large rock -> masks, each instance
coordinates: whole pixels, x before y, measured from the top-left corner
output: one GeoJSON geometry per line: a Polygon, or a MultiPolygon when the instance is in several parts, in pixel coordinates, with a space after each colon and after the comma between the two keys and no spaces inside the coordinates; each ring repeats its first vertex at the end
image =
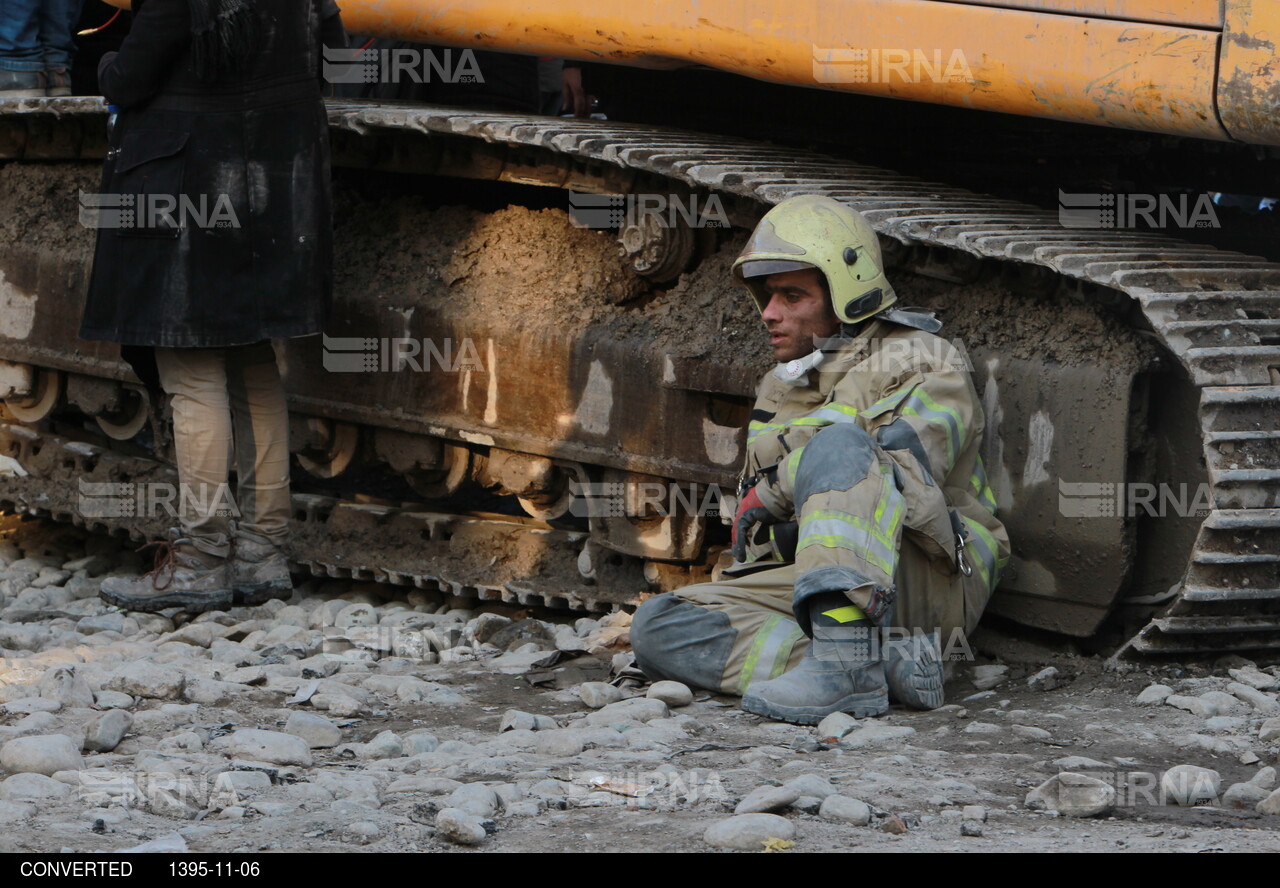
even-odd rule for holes
{"type": "Polygon", "coordinates": [[[74,668],[65,666],[49,670],[37,685],[40,697],[55,701],[68,708],[91,708],[95,702],[93,692],[84,678],[77,674],[74,668]]]}
{"type": "Polygon", "coordinates": [[[11,802],[26,802],[46,800],[63,800],[72,793],[71,786],[39,773],[20,773],[9,777],[0,783],[0,799],[11,802]]]}
{"type": "Polygon", "coordinates": [[[1228,685],[1228,691],[1238,699],[1248,704],[1257,712],[1267,715],[1274,715],[1280,712],[1280,705],[1275,696],[1244,683],[1233,682],[1228,685]]]}
{"type": "Polygon", "coordinates": [[[734,816],[711,825],[704,833],[704,841],[714,847],[738,850],[761,851],[766,841],[772,838],[787,840],[794,840],[796,832],[795,825],[790,821],[777,815],[765,813],[751,813],[734,816]]]}
{"type": "Polygon", "coordinates": [[[1263,722],[1260,728],[1259,737],[1260,741],[1265,742],[1280,740],[1280,718],[1269,718],[1263,722]]]}
{"type": "Polygon", "coordinates": [[[151,663],[138,661],[129,663],[117,670],[104,684],[105,689],[126,693],[136,697],[159,699],[168,699],[175,698],[182,692],[184,681],[184,674],[178,670],[159,666],[151,663]]]}
{"type": "Polygon", "coordinates": [[[123,739],[133,723],[133,715],[122,709],[110,709],[95,716],[84,726],[85,734],[82,748],[91,752],[109,752],[115,749],[123,739]]]}
{"type": "Polygon", "coordinates": [[[84,766],[83,758],[76,744],[66,735],[57,734],[53,735],[22,737],[8,741],[0,750],[0,766],[12,773],[35,773],[50,776],[59,771],[81,770],[84,766]]]}
{"type": "Polygon", "coordinates": [[[1221,777],[1217,771],[1188,764],[1183,764],[1169,769],[1161,776],[1161,785],[1162,797],[1165,802],[1185,806],[1192,806],[1211,803],[1216,801],[1221,790],[1221,777]]]}
{"type": "Polygon", "coordinates": [[[1212,701],[1196,697],[1180,695],[1171,695],[1165,699],[1165,704],[1187,711],[1196,716],[1205,719],[1216,717],[1219,713],[1219,707],[1212,701]]]}
{"type": "Polygon", "coordinates": [[[858,800],[836,794],[824,799],[818,813],[821,818],[831,821],[850,823],[857,826],[865,826],[871,821],[872,811],[868,805],[858,800]]]}
{"type": "Polygon", "coordinates": [[[280,765],[297,765],[310,767],[313,762],[307,743],[300,737],[285,733],[255,729],[238,730],[227,737],[221,738],[214,742],[214,747],[233,756],[280,765]]]}
{"type": "Polygon", "coordinates": [[[1036,810],[1054,810],[1065,816],[1078,817],[1092,817],[1107,813],[1114,807],[1116,794],[1115,789],[1104,781],[1085,775],[1069,773],[1062,773],[1051,778],[1029,793],[1025,801],[1026,807],[1036,810]]]}
{"type": "Polygon", "coordinates": [[[285,733],[302,738],[309,748],[331,748],[340,744],[342,736],[341,729],[327,718],[306,711],[295,711],[290,714],[284,729],[285,733]]]}
{"type": "Polygon", "coordinates": [[[465,811],[483,820],[495,816],[503,806],[501,799],[493,789],[480,783],[472,783],[460,786],[451,793],[447,801],[448,807],[465,811]]]}

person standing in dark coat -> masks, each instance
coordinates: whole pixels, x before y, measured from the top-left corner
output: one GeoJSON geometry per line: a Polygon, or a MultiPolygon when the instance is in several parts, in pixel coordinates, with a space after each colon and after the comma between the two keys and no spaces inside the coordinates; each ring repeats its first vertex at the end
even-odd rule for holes
{"type": "Polygon", "coordinates": [[[80,336],[118,342],[143,377],[150,356],[172,404],[180,485],[178,519],[158,568],[142,578],[104,580],[101,596],[110,603],[142,612],[178,607],[195,612],[289,596],[291,583],[283,550],[290,510],[288,424],[283,387],[271,339],[318,333],[327,316],[332,292],[332,237],[328,133],[321,93],[321,45],[346,46],[339,11],[333,0],[135,0],[133,28],[118,52],[105,55],[98,70],[102,93],[119,112],[111,133],[100,202],[117,207],[99,216],[98,242],[80,336]],[[238,483],[236,498],[228,494],[229,453],[233,439],[238,483]]]}

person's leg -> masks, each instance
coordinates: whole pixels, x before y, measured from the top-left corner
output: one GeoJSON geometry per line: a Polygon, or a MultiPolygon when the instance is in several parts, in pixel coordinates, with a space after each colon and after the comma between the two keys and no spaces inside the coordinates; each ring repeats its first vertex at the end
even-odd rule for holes
{"type": "Polygon", "coordinates": [[[84,0],[41,0],[41,9],[39,25],[39,41],[43,54],[43,60],[49,96],[67,96],[71,95],[70,82],[70,73],[76,49],[75,34],[84,0]]]}
{"type": "Polygon", "coordinates": [[[230,554],[230,533],[236,505],[229,488],[229,458],[232,438],[231,411],[228,397],[225,350],[214,348],[156,348],[156,361],[162,384],[171,398],[176,454],[181,488],[179,522],[184,537],[189,538],[202,552],[225,559],[230,554]]]}
{"type": "Polygon", "coordinates": [[[677,680],[692,686],[740,696],[756,681],[772,679],[801,660],[806,646],[804,635],[791,616],[790,604],[794,574],[793,566],[788,565],[744,576],[690,586],[646,600],[635,613],[630,634],[638,665],[650,678],[677,680]]]}
{"type": "Polygon", "coordinates": [[[233,598],[227,569],[231,522],[237,511],[228,486],[231,427],[223,349],[157,348],[155,352],[161,383],[171,398],[179,487],[174,499],[179,527],[170,532],[170,542],[159,544],[167,549],[163,565],[139,579],[109,578],[101,585],[101,595],[107,602],[133,610],[152,612],[176,606],[193,612],[230,607],[233,598]]]}
{"type": "Polygon", "coordinates": [[[0,0],[0,98],[11,98],[41,96],[45,95],[43,54],[39,41],[39,18],[42,0],[0,0]]]}
{"type": "Polygon", "coordinates": [[[237,473],[237,498],[242,514],[235,533],[234,583],[238,596],[247,603],[257,603],[271,597],[287,597],[293,590],[284,550],[291,510],[289,434],[286,398],[274,348],[269,341],[228,349],[228,388],[234,424],[237,473]]]}

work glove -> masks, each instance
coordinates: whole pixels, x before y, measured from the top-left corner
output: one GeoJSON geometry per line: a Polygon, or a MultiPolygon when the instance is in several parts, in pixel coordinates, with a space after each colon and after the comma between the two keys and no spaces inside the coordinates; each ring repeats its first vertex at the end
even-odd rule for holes
{"type": "Polygon", "coordinates": [[[734,559],[739,562],[745,562],[747,545],[753,528],[757,524],[766,526],[774,524],[779,521],[763,504],[753,486],[742,498],[737,511],[732,528],[732,551],[734,559]]]}

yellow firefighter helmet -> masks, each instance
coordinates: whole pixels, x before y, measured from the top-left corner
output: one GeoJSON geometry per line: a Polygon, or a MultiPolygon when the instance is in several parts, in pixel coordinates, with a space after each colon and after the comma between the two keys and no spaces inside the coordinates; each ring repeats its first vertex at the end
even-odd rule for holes
{"type": "Polygon", "coordinates": [[[862,215],[845,204],[825,196],[805,195],[787,199],[770,210],[760,222],[733,266],[734,275],[747,286],[761,313],[770,299],[762,284],[768,275],[813,267],[825,277],[833,309],[842,322],[855,323],[878,313],[895,303],[898,298],[883,273],[880,245],[875,231],[862,215]]]}

